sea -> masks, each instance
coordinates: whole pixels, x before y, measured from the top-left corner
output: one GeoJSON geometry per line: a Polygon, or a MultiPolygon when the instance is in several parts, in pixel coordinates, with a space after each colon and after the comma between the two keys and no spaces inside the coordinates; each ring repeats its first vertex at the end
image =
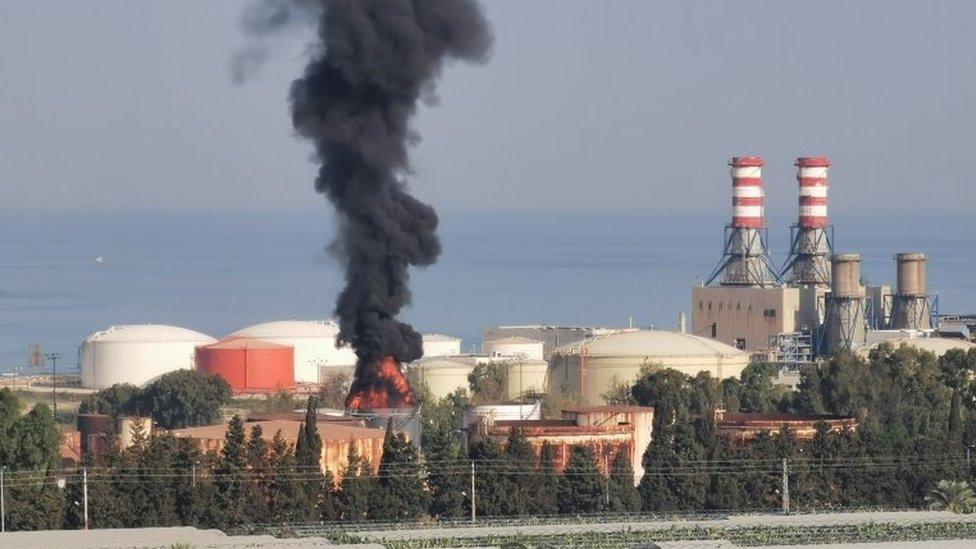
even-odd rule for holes
{"type": "MultiPolygon", "coordinates": [[[[0,372],[33,371],[27,364],[31,344],[60,355],[59,371],[77,369],[79,344],[91,333],[118,324],[160,323],[187,327],[218,338],[244,326],[276,319],[328,319],[343,281],[341,265],[327,251],[335,229],[331,211],[273,212],[115,212],[8,212],[0,214],[0,372]]],[[[424,333],[441,333],[462,337],[465,352],[479,349],[484,327],[501,324],[544,324],[675,328],[680,311],[690,311],[690,288],[707,277],[719,260],[726,214],[558,213],[444,213],[441,218],[442,256],[434,266],[412,270],[413,301],[402,317],[424,333]]],[[[976,296],[976,224],[969,216],[909,215],[851,213],[834,216],[836,252],[860,252],[864,257],[864,276],[872,283],[894,283],[894,252],[921,251],[929,254],[929,292],[937,296],[942,313],[973,313],[976,296]]],[[[785,260],[789,237],[789,220],[776,220],[768,233],[774,264],[785,260]]]]}

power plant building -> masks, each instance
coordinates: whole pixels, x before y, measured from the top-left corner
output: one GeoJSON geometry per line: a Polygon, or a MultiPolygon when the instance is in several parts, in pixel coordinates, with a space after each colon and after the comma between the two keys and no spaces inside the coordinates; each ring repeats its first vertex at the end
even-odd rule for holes
{"type": "Polygon", "coordinates": [[[198,370],[224,378],[235,393],[262,392],[295,388],[294,369],[294,347],[246,337],[230,337],[209,345],[196,347],[196,366],[198,370]]]}
{"type": "Polygon", "coordinates": [[[341,373],[352,376],[355,368],[356,354],[347,344],[337,348],[338,326],[332,321],[298,321],[290,320],[264,323],[255,325],[233,332],[229,337],[238,337],[255,338],[271,343],[293,347],[293,358],[294,378],[297,383],[320,383],[325,382],[334,375],[341,373]]]}
{"type": "Polygon", "coordinates": [[[655,366],[671,368],[691,376],[706,372],[718,379],[739,377],[750,361],[749,354],[739,349],[705,337],[669,331],[641,330],[596,337],[558,348],[550,358],[549,379],[549,392],[579,395],[585,405],[603,404],[603,395],[621,384],[633,383],[645,368],[655,366]]]}
{"type": "Polygon", "coordinates": [[[194,368],[194,354],[197,346],[215,343],[215,338],[189,329],[165,325],[125,325],[112,327],[95,333],[86,338],[79,349],[82,388],[102,389],[118,383],[126,383],[142,387],[165,374],[178,370],[194,368]]]}
{"type": "Polygon", "coordinates": [[[765,350],[771,336],[797,331],[800,318],[800,291],[796,288],[783,286],[779,281],[779,276],[772,268],[767,248],[762,171],[764,164],[762,157],[733,157],[729,163],[732,180],[732,220],[726,227],[723,254],[719,264],[704,284],[692,289],[692,330],[694,334],[714,339],[741,350],[753,352],[765,350]]]}

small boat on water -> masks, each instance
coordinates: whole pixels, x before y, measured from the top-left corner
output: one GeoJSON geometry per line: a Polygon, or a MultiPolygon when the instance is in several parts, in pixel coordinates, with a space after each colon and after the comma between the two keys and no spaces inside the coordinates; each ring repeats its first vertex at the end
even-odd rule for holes
{"type": "Polygon", "coordinates": [[[92,258],[92,259],[95,264],[103,264],[105,263],[105,259],[103,255],[97,255],[92,258]]]}

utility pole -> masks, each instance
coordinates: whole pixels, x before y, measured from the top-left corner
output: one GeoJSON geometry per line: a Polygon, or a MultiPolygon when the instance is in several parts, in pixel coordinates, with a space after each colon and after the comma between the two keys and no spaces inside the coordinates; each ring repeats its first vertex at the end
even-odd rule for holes
{"type": "Polygon", "coordinates": [[[83,471],[83,505],[84,525],[84,529],[89,530],[88,500],[87,471],[86,467],[83,471]]]}
{"type": "Polygon", "coordinates": [[[476,521],[476,505],[475,482],[475,466],[474,461],[471,461],[470,467],[470,488],[471,494],[470,498],[471,502],[471,522],[473,525],[476,521]]]}
{"type": "Polygon", "coordinates": [[[193,463],[191,467],[191,487],[195,489],[196,485],[196,463],[193,463]]]}
{"type": "Polygon", "coordinates": [[[5,467],[0,465],[0,533],[5,532],[5,512],[4,489],[4,475],[5,467]]]}
{"type": "Polygon", "coordinates": [[[56,421],[57,413],[57,360],[61,358],[60,354],[56,353],[50,353],[45,355],[47,359],[52,361],[53,367],[53,383],[52,381],[53,388],[52,392],[53,398],[53,415],[56,421]]]}
{"type": "Polygon", "coordinates": [[[790,502],[788,478],[788,460],[783,457],[782,464],[782,509],[785,515],[790,513],[790,502]]]}
{"type": "Polygon", "coordinates": [[[610,503],[610,470],[608,467],[608,456],[604,453],[604,469],[606,474],[605,479],[605,497],[606,511],[609,511],[610,503]]]}

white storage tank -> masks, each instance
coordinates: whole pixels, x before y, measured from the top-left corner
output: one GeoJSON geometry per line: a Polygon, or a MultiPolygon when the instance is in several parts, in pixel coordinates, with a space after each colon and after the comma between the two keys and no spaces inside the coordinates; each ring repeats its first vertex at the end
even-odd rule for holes
{"type": "Polygon", "coordinates": [[[483,342],[483,354],[493,357],[518,357],[529,360],[544,360],[544,342],[520,336],[511,336],[487,341],[483,342]]]}
{"type": "Polygon", "coordinates": [[[461,355],[461,347],[462,339],[441,334],[422,334],[424,357],[437,357],[456,356],[461,355]]]}
{"type": "Polygon", "coordinates": [[[138,386],[146,385],[164,374],[181,369],[194,369],[194,349],[200,345],[208,345],[216,341],[213,337],[188,329],[165,325],[123,325],[96,332],[85,339],[79,351],[82,387],[100,389],[119,383],[127,383],[138,386]]]}
{"type": "Polygon", "coordinates": [[[739,377],[751,359],[746,352],[714,340],[689,334],[660,330],[641,330],[594,337],[567,345],[556,350],[550,358],[549,387],[551,392],[580,395],[585,405],[603,405],[602,396],[619,384],[628,384],[636,380],[645,366],[660,366],[676,370],[693,377],[701,372],[707,372],[717,379],[739,377]]]}
{"type": "Polygon", "coordinates": [[[469,390],[468,375],[472,373],[479,361],[472,357],[431,357],[412,363],[407,368],[407,374],[411,384],[415,387],[426,385],[432,396],[436,399],[440,399],[460,389],[469,390]]]}
{"type": "Polygon", "coordinates": [[[337,348],[336,341],[339,329],[336,323],[329,321],[304,321],[289,320],[263,323],[247,327],[230,334],[231,337],[250,337],[277,344],[294,347],[294,371],[295,381],[301,383],[319,383],[338,373],[353,374],[356,362],[356,356],[352,348],[347,345],[337,348]]]}

